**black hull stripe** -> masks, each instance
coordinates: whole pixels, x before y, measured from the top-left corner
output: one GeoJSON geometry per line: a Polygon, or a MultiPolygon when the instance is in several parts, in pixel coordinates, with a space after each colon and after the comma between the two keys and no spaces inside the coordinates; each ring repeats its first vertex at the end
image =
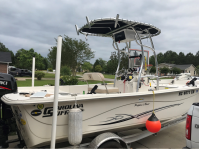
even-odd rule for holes
{"type": "MultiPolygon", "coordinates": [[[[143,101],[142,102],[138,101],[139,102],[130,103],[125,105],[119,106],[115,108],[108,110],[97,115],[91,117],[83,120],[84,121],[88,120],[103,114],[109,112],[118,108],[126,106],[137,103],[142,103],[143,101]]],[[[189,96],[189,97],[178,100],[166,101],[157,101],[157,100],[153,103],[160,102],[176,102],[185,100],[191,97],[199,95],[198,93],[192,96],[189,96]]],[[[148,102],[154,102],[152,101],[145,101],[148,102]]]]}
{"type": "MultiPolygon", "coordinates": [[[[140,116],[144,117],[149,115],[154,111],[152,110],[148,110],[150,111],[146,111],[136,115],[130,115],[128,114],[130,117],[117,121],[108,123],[93,125],[88,125],[90,126],[94,126],[109,125],[119,123],[130,120],[134,118],[136,118],[140,116]]],[[[155,109],[153,110],[157,112],[158,112],[169,108],[181,105],[183,103],[179,104],[176,104],[163,107],[155,109]]],[[[127,115],[126,113],[125,115],[127,115]]]]}

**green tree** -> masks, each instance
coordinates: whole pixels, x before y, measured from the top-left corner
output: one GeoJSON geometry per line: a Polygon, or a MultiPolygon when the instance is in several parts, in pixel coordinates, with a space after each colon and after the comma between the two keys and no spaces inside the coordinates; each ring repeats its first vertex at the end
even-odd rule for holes
{"type": "Polygon", "coordinates": [[[98,66],[95,66],[95,72],[101,72],[102,71],[102,67],[100,65],[96,65],[98,66]]]}
{"type": "Polygon", "coordinates": [[[93,66],[93,71],[95,71],[95,67],[98,65],[100,65],[102,68],[102,72],[106,72],[107,66],[107,61],[106,61],[101,58],[98,59],[97,58],[93,66]]]}
{"type": "Polygon", "coordinates": [[[65,75],[69,75],[70,77],[71,73],[70,68],[66,66],[62,66],[61,69],[60,73],[63,77],[65,75]]]}
{"type": "Polygon", "coordinates": [[[169,74],[170,70],[170,69],[166,67],[162,67],[164,68],[160,68],[160,72],[166,75],[167,75],[168,72],[169,74]]]}
{"type": "Polygon", "coordinates": [[[177,53],[170,50],[165,53],[164,54],[164,62],[167,63],[173,64],[177,62],[176,61],[178,58],[178,54],[177,53]]]}
{"type": "MultiPolygon", "coordinates": [[[[74,77],[76,74],[76,69],[78,66],[79,65],[83,63],[84,61],[89,60],[92,58],[94,58],[94,52],[90,49],[89,44],[80,39],[80,40],[73,39],[65,35],[64,35],[62,43],[62,47],[61,64],[63,66],[69,66],[72,71],[74,77]]],[[[55,46],[50,48],[49,51],[48,58],[51,63],[52,63],[53,67],[54,68],[55,68],[56,60],[56,55],[57,47],[55,46]]]]}
{"type": "Polygon", "coordinates": [[[182,52],[180,52],[178,58],[178,64],[185,64],[185,54],[182,52]]]}
{"type": "Polygon", "coordinates": [[[123,52],[122,51],[121,56],[120,69],[125,68],[123,69],[128,69],[129,61],[129,55],[123,52]]]}
{"type": "Polygon", "coordinates": [[[194,66],[199,66],[199,51],[198,51],[195,56],[194,61],[194,66]]]}
{"type": "Polygon", "coordinates": [[[180,74],[181,73],[181,69],[174,67],[171,69],[171,73],[172,72],[175,74],[180,74]]]}
{"type": "MultiPolygon", "coordinates": [[[[51,64],[53,69],[55,69],[56,65],[56,57],[57,47],[53,46],[55,47],[51,47],[51,51],[49,48],[49,54],[48,52],[47,58],[50,63],[51,64]]],[[[63,51],[62,52],[63,54],[63,51]]],[[[62,61],[62,60],[61,59],[61,61],[62,61]]]]}
{"type": "Polygon", "coordinates": [[[89,62],[87,62],[85,61],[82,66],[82,69],[86,71],[91,71],[92,69],[92,64],[89,62]]]}
{"type": "Polygon", "coordinates": [[[93,66],[93,70],[95,73],[95,67],[98,65],[100,65],[99,60],[97,58],[93,66]]]}
{"type": "Polygon", "coordinates": [[[199,76],[199,65],[195,67],[197,68],[195,70],[197,75],[199,76]]]}
{"type": "Polygon", "coordinates": [[[27,69],[31,70],[32,68],[32,61],[34,55],[35,57],[35,68],[40,70],[44,70],[45,68],[44,59],[41,55],[36,52],[34,52],[34,49],[27,50],[23,49],[19,49],[21,50],[18,50],[15,56],[15,66],[22,69],[27,69]]]}
{"type": "Polygon", "coordinates": [[[151,65],[155,66],[155,59],[153,55],[149,57],[149,64],[153,64],[151,65]]]}
{"type": "Polygon", "coordinates": [[[117,56],[116,52],[112,52],[110,58],[110,59],[107,63],[107,72],[105,73],[109,73],[114,74],[116,71],[118,64],[118,54],[117,56]]]}
{"type": "Polygon", "coordinates": [[[164,63],[165,59],[164,61],[164,57],[163,52],[162,54],[161,52],[157,54],[157,59],[158,63],[164,63]]]}
{"type": "Polygon", "coordinates": [[[195,56],[191,53],[189,52],[185,57],[184,63],[185,62],[184,64],[194,64],[194,62],[195,56]]]}
{"type": "Polygon", "coordinates": [[[98,59],[99,63],[99,64],[102,68],[102,72],[105,72],[106,71],[107,61],[106,61],[101,58],[98,59]]]}
{"type": "Polygon", "coordinates": [[[154,66],[152,66],[150,70],[150,73],[156,73],[156,67],[154,66]]]}
{"type": "Polygon", "coordinates": [[[44,70],[47,70],[50,66],[49,62],[47,58],[43,58],[44,70]]]}
{"type": "Polygon", "coordinates": [[[15,60],[14,53],[10,50],[7,48],[6,48],[4,44],[0,42],[0,51],[3,52],[10,52],[11,53],[12,65],[15,65],[15,60]]]}

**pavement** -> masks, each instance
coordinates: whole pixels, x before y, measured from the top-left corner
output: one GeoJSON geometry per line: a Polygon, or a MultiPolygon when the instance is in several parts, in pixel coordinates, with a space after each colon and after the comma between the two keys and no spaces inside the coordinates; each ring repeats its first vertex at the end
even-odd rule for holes
{"type": "MultiPolygon", "coordinates": [[[[130,147],[133,148],[181,148],[181,149],[186,146],[185,137],[185,125],[186,121],[184,121],[176,125],[170,127],[160,132],[155,136],[153,135],[140,140],[130,144],[130,147]]],[[[18,143],[14,143],[10,144],[9,148],[13,148],[17,146],[18,143]]],[[[132,133],[131,131],[126,131],[128,132],[121,132],[122,135],[126,135],[129,133],[133,134],[132,133]]],[[[16,136],[9,136],[9,139],[14,139],[18,136],[14,135],[16,136]]]]}
{"type": "Polygon", "coordinates": [[[140,140],[133,143],[131,143],[131,147],[134,148],[182,148],[186,146],[185,133],[185,127],[186,121],[184,121],[176,125],[170,127],[158,133],[157,136],[155,136],[153,135],[140,140]]]}

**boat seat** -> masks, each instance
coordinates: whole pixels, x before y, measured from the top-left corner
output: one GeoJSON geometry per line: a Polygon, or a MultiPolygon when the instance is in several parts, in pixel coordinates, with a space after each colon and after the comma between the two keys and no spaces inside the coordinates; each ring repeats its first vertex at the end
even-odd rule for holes
{"type": "Polygon", "coordinates": [[[107,93],[107,94],[111,93],[115,93],[119,92],[119,89],[116,87],[107,87],[104,81],[104,75],[101,73],[84,73],[83,78],[87,83],[88,85],[88,91],[92,91],[91,90],[94,86],[91,85],[90,88],[88,82],[86,81],[91,80],[102,81],[104,84],[104,86],[98,86],[97,90],[94,92],[99,93],[107,93]]]}

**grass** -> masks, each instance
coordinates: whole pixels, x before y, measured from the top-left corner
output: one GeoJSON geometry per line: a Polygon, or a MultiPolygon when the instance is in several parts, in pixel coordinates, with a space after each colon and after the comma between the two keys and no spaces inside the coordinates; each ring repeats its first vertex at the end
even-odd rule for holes
{"type": "Polygon", "coordinates": [[[169,77],[167,78],[159,78],[162,79],[175,79],[173,77],[169,77]]]}
{"type": "MultiPolygon", "coordinates": [[[[49,84],[54,85],[55,81],[56,80],[35,80],[34,85],[37,86],[41,86],[49,84]]],[[[17,81],[17,86],[20,87],[32,86],[32,80],[30,79],[26,79],[26,81],[17,81]]]]}
{"type": "Polygon", "coordinates": [[[79,75],[83,75],[85,73],[83,72],[78,72],[75,74],[79,75]]]}
{"type": "MultiPolygon", "coordinates": [[[[45,76],[42,78],[55,78],[55,74],[53,73],[45,73],[45,76]]],[[[25,79],[26,78],[33,78],[29,76],[24,76],[25,79]]],[[[80,76],[76,76],[76,78],[82,78],[80,76]]],[[[19,77],[19,78],[23,78],[24,77],[19,77]]]]}
{"type": "Polygon", "coordinates": [[[115,77],[115,75],[103,74],[104,76],[104,78],[114,79],[115,77]]]}
{"type": "MultiPolygon", "coordinates": [[[[115,77],[115,75],[106,74],[102,74],[104,75],[104,78],[114,79],[115,77]]],[[[76,74],[78,75],[83,75],[83,72],[79,72],[79,73],[76,74]]]]}
{"type": "Polygon", "coordinates": [[[78,78],[82,78],[83,77],[77,76],[74,77],[78,78]]]}
{"type": "MultiPolygon", "coordinates": [[[[45,73],[44,71],[45,75],[43,78],[55,78],[55,74],[53,73],[45,73]]],[[[22,77],[27,78],[32,78],[32,76],[24,76],[19,78],[24,78],[22,77]]],[[[35,71],[38,72],[42,72],[40,71],[35,71]]],[[[17,75],[17,77],[18,77],[18,76],[17,75]]]]}
{"type": "Polygon", "coordinates": [[[44,79],[45,78],[55,78],[55,74],[53,73],[45,73],[44,79]]]}
{"type": "MultiPolygon", "coordinates": [[[[88,81],[88,85],[89,84],[95,84],[104,83],[101,81],[88,81]]],[[[87,84],[87,83],[82,81],[78,81],[78,85],[82,85],[87,84]]],[[[114,82],[106,81],[104,82],[107,83],[112,83],[114,82]]]]}
{"type": "MultiPolygon", "coordinates": [[[[172,77],[167,77],[163,78],[159,78],[159,80],[166,79],[175,79],[172,77]]],[[[154,79],[150,79],[152,80],[156,80],[156,78],[154,79]]]]}
{"type": "MultiPolygon", "coordinates": [[[[34,85],[37,86],[41,86],[49,84],[50,85],[54,85],[55,81],[56,80],[35,80],[35,81],[34,85]]],[[[25,87],[32,86],[32,80],[30,79],[26,79],[26,81],[17,81],[17,86],[20,87],[25,87]]],[[[93,84],[104,83],[100,81],[88,81],[89,84],[93,84]]],[[[78,81],[78,85],[83,85],[88,83],[82,81],[78,81]]],[[[113,82],[107,81],[104,82],[106,83],[111,83],[113,82]]]]}

